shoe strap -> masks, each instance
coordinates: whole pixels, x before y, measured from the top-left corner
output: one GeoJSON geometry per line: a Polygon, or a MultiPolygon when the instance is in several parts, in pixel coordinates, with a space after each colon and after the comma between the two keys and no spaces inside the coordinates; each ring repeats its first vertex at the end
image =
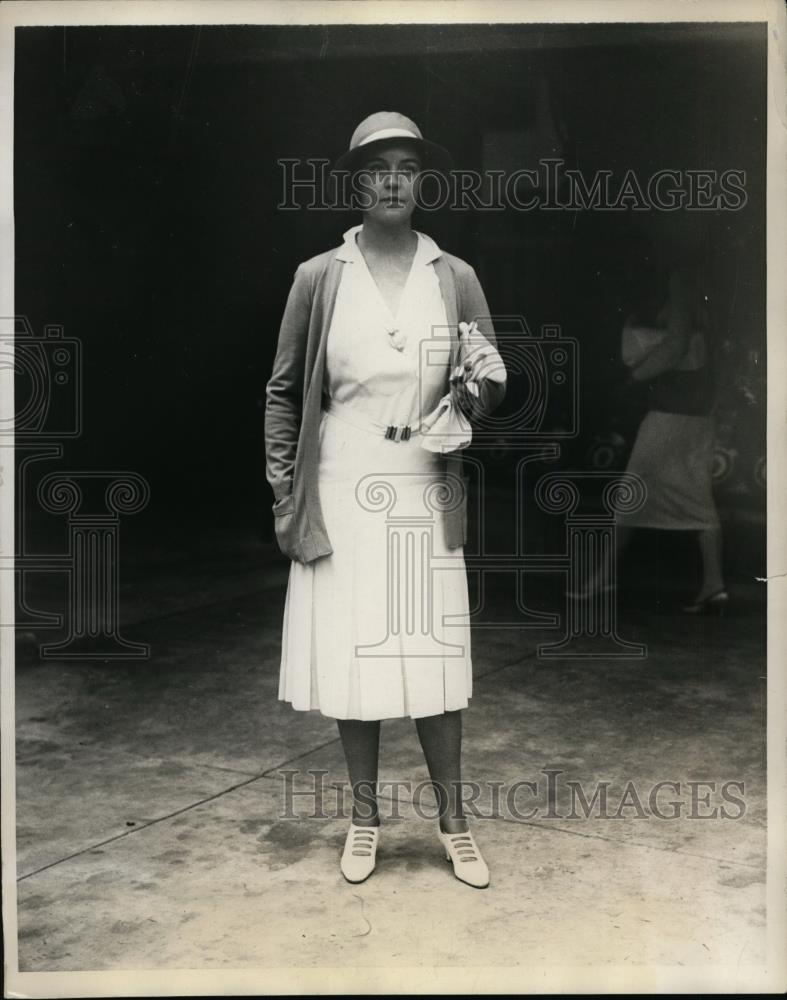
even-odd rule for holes
{"type": "Polygon", "coordinates": [[[449,842],[450,847],[456,855],[458,860],[464,862],[479,860],[477,848],[470,833],[461,833],[459,834],[443,834],[449,842]]]}
{"type": "Polygon", "coordinates": [[[377,838],[377,828],[358,828],[354,827],[350,830],[352,835],[351,854],[358,856],[371,856],[372,850],[377,838]]]}

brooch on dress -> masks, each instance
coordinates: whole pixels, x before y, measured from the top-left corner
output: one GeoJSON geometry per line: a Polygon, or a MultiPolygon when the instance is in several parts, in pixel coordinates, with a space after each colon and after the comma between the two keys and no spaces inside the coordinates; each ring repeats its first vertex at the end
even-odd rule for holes
{"type": "Polygon", "coordinates": [[[390,329],[386,328],[389,336],[389,342],[390,346],[401,352],[403,351],[406,343],[406,336],[397,328],[392,328],[390,329]]]}

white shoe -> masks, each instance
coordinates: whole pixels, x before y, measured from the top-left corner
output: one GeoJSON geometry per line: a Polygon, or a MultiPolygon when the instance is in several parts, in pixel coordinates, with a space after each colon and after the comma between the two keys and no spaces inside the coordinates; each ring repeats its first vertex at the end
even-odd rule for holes
{"type": "Polygon", "coordinates": [[[457,878],[467,884],[477,888],[484,888],[488,886],[490,881],[490,873],[470,832],[451,834],[447,834],[438,828],[438,834],[445,850],[446,860],[453,863],[454,873],[457,878]]]}
{"type": "Polygon", "coordinates": [[[347,881],[353,883],[359,883],[365,881],[371,874],[375,868],[377,847],[379,839],[379,827],[371,827],[357,826],[352,822],[347,836],[340,865],[342,873],[347,881]]]}

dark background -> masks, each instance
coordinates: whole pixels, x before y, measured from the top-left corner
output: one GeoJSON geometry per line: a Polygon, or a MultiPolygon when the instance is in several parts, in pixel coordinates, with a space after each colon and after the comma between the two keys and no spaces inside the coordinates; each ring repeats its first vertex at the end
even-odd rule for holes
{"type": "MultiPolygon", "coordinates": [[[[83,429],[52,468],[131,469],[146,477],[153,493],[137,528],[164,523],[173,534],[227,522],[250,525],[260,538],[271,538],[270,493],[264,477],[263,404],[283,305],[297,263],[337,244],[355,217],[343,212],[277,212],[283,181],[277,158],[337,157],[360,119],[379,109],[398,110],[416,120],[425,135],[449,147],[459,168],[535,167],[539,157],[557,156],[589,178],[598,170],[633,171],[644,181],[657,169],[745,170],[748,202],[742,210],[710,217],[713,333],[724,366],[717,486],[723,516],[764,526],[766,25],[662,25],[657,26],[511,25],[273,27],[266,26],[17,28],[15,87],[16,312],[27,317],[36,336],[50,323],[81,342],[83,354],[83,429]]],[[[563,448],[571,467],[623,467],[642,410],[617,392],[624,373],[618,358],[621,326],[637,279],[653,270],[649,212],[440,212],[416,220],[439,244],[475,265],[494,313],[523,313],[533,333],[550,323],[580,342],[580,437],[563,448]]],[[[490,478],[507,488],[515,457],[502,451],[491,461],[490,478]]]]}

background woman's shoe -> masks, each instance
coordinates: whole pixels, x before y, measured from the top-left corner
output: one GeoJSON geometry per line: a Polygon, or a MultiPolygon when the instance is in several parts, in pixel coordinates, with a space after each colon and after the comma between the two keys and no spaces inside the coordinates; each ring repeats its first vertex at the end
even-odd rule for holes
{"type": "Polygon", "coordinates": [[[721,617],[727,609],[729,604],[729,595],[727,591],[723,589],[710,595],[704,599],[693,604],[681,607],[684,614],[700,615],[717,614],[721,617]]]}
{"type": "Polygon", "coordinates": [[[453,863],[454,873],[457,878],[467,884],[477,888],[484,888],[488,886],[490,881],[490,873],[471,834],[468,832],[452,834],[447,834],[438,829],[438,834],[445,850],[446,860],[453,863]]]}
{"type": "Polygon", "coordinates": [[[341,871],[347,882],[358,883],[365,881],[374,870],[376,862],[376,852],[379,839],[379,827],[373,827],[357,826],[351,823],[346,839],[340,865],[341,871]]]}

